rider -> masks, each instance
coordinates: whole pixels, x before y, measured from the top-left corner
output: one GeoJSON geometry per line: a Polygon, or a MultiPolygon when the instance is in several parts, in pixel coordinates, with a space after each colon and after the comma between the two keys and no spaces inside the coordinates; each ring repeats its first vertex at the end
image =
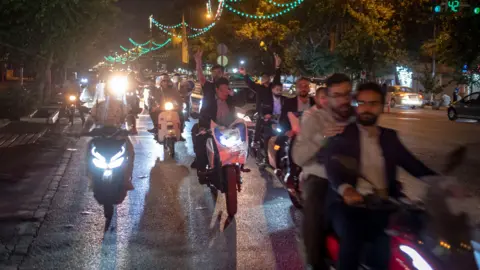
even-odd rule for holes
{"type": "MultiPolygon", "coordinates": [[[[88,117],[82,132],[86,133],[91,130],[93,125],[100,127],[109,127],[122,128],[123,125],[128,114],[128,109],[123,100],[116,96],[112,93],[113,89],[107,84],[105,94],[105,100],[99,102],[93,107],[89,116],[88,117]]],[[[129,137],[126,136],[122,138],[127,142],[127,150],[129,157],[129,162],[125,176],[126,190],[133,190],[134,188],[132,182],[134,162],[135,153],[133,145],[129,137]]]]}
{"type": "Polygon", "coordinates": [[[205,171],[208,160],[206,153],[206,142],[210,135],[206,134],[200,134],[201,131],[210,128],[210,122],[213,121],[221,126],[228,126],[236,120],[235,109],[235,100],[229,87],[229,81],[225,78],[220,78],[215,81],[215,92],[204,91],[203,105],[200,113],[199,124],[194,125],[192,129],[192,134],[194,149],[196,156],[194,163],[192,164],[192,168],[196,168],[200,183],[203,185],[205,178],[201,177],[205,171]]]}
{"type": "Polygon", "coordinates": [[[303,114],[300,129],[292,148],[292,156],[293,160],[298,166],[302,167],[302,177],[304,180],[302,184],[303,209],[304,215],[302,227],[303,237],[307,258],[307,263],[314,269],[329,269],[324,261],[325,251],[325,237],[324,230],[320,229],[326,224],[325,212],[324,208],[326,196],[328,189],[328,183],[324,166],[318,163],[315,155],[322,147],[327,137],[335,135],[343,131],[343,127],[352,120],[351,98],[350,100],[352,86],[349,77],[344,74],[332,74],[326,81],[326,88],[322,87],[318,88],[316,94],[316,105],[311,108],[303,114]]]}
{"type": "Polygon", "coordinates": [[[363,202],[364,198],[359,194],[369,194],[374,193],[384,198],[389,197],[397,198],[402,196],[401,184],[397,181],[397,166],[401,167],[417,178],[436,175],[434,171],[430,169],[414,156],[402,143],[394,130],[378,126],[377,121],[383,111],[385,103],[385,95],[379,85],[375,83],[367,83],[359,86],[356,95],[357,105],[356,110],[357,122],[346,126],[343,133],[330,139],[323,151],[326,162],[326,172],[332,187],[329,192],[328,212],[333,222],[333,226],[341,241],[337,270],[358,270],[359,260],[363,244],[367,241],[373,244],[371,256],[367,257],[367,264],[374,269],[388,269],[390,254],[389,238],[385,232],[389,217],[388,213],[372,212],[365,208],[350,206],[363,202]],[[368,182],[338,163],[338,156],[349,157],[356,161],[360,173],[368,182]]]}
{"type": "Polygon", "coordinates": [[[288,112],[303,112],[307,110],[316,103],[314,97],[309,97],[310,87],[310,80],[305,77],[300,77],[296,82],[296,88],[298,93],[297,97],[286,99],[282,107],[282,111],[280,119],[280,126],[285,132],[284,134],[291,138],[293,134],[288,116],[288,112]]]}
{"type": "MultiPolygon", "coordinates": [[[[64,87],[64,96],[67,101],[72,94],[76,97],[75,102],[76,106],[78,109],[80,117],[82,121],[82,125],[84,125],[85,121],[84,111],[81,107],[82,103],[80,100],[80,96],[82,92],[82,87],[81,89],[80,85],[76,79],[74,73],[70,73],[67,80],[66,80],[63,89],[64,87]]],[[[68,101],[67,104],[69,103],[68,101]]]]}
{"type": "Polygon", "coordinates": [[[183,99],[183,101],[186,105],[185,121],[189,121],[190,110],[191,106],[191,95],[195,87],[195,85],[193,81],[189,80],[181,83],[180,86],[179,90],[180,94],[183,99]]]}
{"type": "MultiPolygon", "coordinates": [[[[240,68],[240,72],[244,77],[245,81],[249,88],[253,90],[256,94],[256,109],[258,114],[261,118],[265,117],[269,118],[272,114],[280,114],[283,102],[282,94],[281,73],[280,66],[281,62],[281,58],[275,53],[275,75],[272,84],[270,81],[270,77],[267,73],[262,74],[261,79],[261,84],[257,84],[249,77],[244,68],[240,68]],[[271,90],[276,87],[275,93],[271,90]]],[[[259,144],[260,132],[263,121],[257,121],[255,128],[253,143],[257,148],[259,144]]]]}

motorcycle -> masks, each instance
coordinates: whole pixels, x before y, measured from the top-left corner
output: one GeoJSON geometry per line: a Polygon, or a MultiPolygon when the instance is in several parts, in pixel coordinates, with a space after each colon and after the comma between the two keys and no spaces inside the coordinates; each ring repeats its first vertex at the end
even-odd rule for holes
{"type": "Polygon", "coordinates": [[[158,116],[158,128],[157,139],[159,143],[163,144],[165,148],[168,152],[172,159],[175,157],[175,143],[180,140],[181,132],[181,124],[180,117],[178,113],[178,106],[177,102],[173,101],[165,101],[163,108],[158,116]]]}
{"type": "Polygon", "coordinates": [[[89,144],[87,157],[88,165],[88,173],[92,180],[94,197],[99,204],[103,205],[105,217],[109,220],[113,217],[114,205],[122,203],[126,196],[125,181],[125,175],[129,161],[126,142],[124,139],[117,139],[116,136],[128,136],[127,131],[114,128],[108,128],[107,127],[94,129],[83,136],[92,136],[93,138],[89,144]]]}
{"type": "Polygon", "coordinates": [[[75,114],[77,109],[77,102],[78,96],[73,94],[69,94],[67,98],[66,114],[67,114],[69,120],[69,124],[73,126],[75,114]]]}
{"type": "MultiPolygon", "coordinates": [[[[291,147],[296,137],[289,138],[286,136],[278,136],[284,132],[278,124],[278,120],[275,116],[269,119],[263,119],[265,122],[262,128],[262,135],[260,138],[260,147],[253,150],[256,158],[257,164],[261,170],[265,170],[269,174],[278,179],[287,191],[292,204],[298,209],[302,209],[302,204],[300,188],[300,178],[301,168],[292,161],[291,154],[291,147]]],[[[301,113],[295,113],[291,116],[296,117],[301,116],[301,113]]]]}
{"type": "Polygon", "coordinates": [[[226,204],[229,217],[233,217],[237,212],[237,192],[241,192],[241,172],[244,172],[243,166],[246,162],[248,151],[248,133],[245,125],[242,120],[238,119],[229,127],[221,127],[212,121],[209,132],[212,136],[207,141],[206,147],[209,164],[207,169],[208,173],[207,178],[210,184],[210,187],[220,191],[226,194],[226,204]]]}
{"type": "MultiPolygon", "coordinates": [[[[434,183],[429,189],[430,197],[426,204],[419,202],[413,202],[406,197],[396,198],[382,198],[376,195],[366,195],[362,204],[350,206],[359,207],[381,214],[390,213],[390,222],[386,232],[390,237],[391,256],[388,269],[393,270],[418,269],[418,270],[477,269],[474,255],[472,251],[472,245],[468,244],[471,240],[468,222],[468,218],[464,212],[458,215],[449,213],[447,201],[449,194],[439,186],[439,178],[435,176],[434,183]],[[430,226],[435,219],[437,224],[434,226],[430,226]]],[[[339,239],[332,230],[326,238],[327,256],[326,260],[334,267],[338,261],[339,245],[339,239]]],[[[371,183],[371,182],[350,165],[345,165],[353,162],[342,162],[343,157],[335,157],[342,167],[371,183]]],[[[446,164],[452,169],[460,163],[456,157],[446,164]],[[457,164],[452,166],[452,162],[457,164]]],[[[367,265],[361,263],[361,269],[368,269],[367,265]]]]}

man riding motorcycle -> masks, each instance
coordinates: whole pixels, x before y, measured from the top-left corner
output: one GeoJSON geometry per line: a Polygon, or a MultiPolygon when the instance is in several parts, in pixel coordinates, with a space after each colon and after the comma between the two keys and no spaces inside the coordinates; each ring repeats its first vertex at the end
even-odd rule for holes
{"type": "Polygon", "coordinates": [[[83,103],[80,100],[80,96],[82,92],[82,87],[81,89],[79,82],[78,84],[78,80],[75,79],[75,74],[71,73],[68,78],[65,82],[63,89],[64,89],[64,96],[66,103],[64,104],[69,104],[69,102],[73,102],[70,100],[70,96],[75,96],[75,100],[74,101],[78,110],[80,117],[82,121],[82,125],[84,125],[85,121],[84,110],[81,108],[83,103]]]}
{"type": "Polygon", "coordinates": [[[381,87],[375,83],[367,83],[359,86],[356,95],[357,104],[356,111],[357,121],[346,126],[343,133],[329,139],[326,146],[320,151],[319,158],[326,162],[326,172],[331,185],[329,190],[328,211],[333,227],[341,241],[337,270],[357,270],[363,245],[367,241],[373,244],[371,252],[367,258],[367,265],[373,269],[389,269],[390,251],[389,238],[385,232],[389,219],[389,212],[372,212],[365,208],[351,207],[363,202],[363,194],[374,194],[382,198],[398,198],[403,196],[401,185],[397,179],[397,167],[400,166],[416,178],[437,175],[434,171],[427,167],[407,150],[398,137],[397,133],[393,130],[377,126],[377,120],[383,111],[385,100],[381,87]],[[348,157],[354,160],[362,177],[360,178],[338,163],[338,157],[348,157]]]}
{"type": "MultiPolygon", "coordinates": [[[[105,100],[96,103],[87,119],[84,127],[81,133],[88,133],[94,124],[97,127],[109,127],[122,128],[125,122],[125,120],[128,114],[128,109],[123,100],[123,95],[120,96],[115,93],[116,89],[107,82],[105,89],[105,100]]],[[[132,182],[135,154],[133,144],[128,136],[123,138],[127,143],[127,150],[129,157],[129,162],[125,176],[126,190],[133,190],[134,188],[132,182]]]]}
{"type": "Polygon", "coordinates": [[[313,269],[329,269],[324,260],[325,252],[325,236],[323,228],[326,220],[324,208],[328,185],[324,165],[317,162],[316,154],[323,146],[327,138],[343,131],[343,127],[353,120],[350,95],[352,86],[349,77],[343,74],[334,74],[326,80],[327,88],[319,88],[316,95],[317,105],[311,108],[303,114],[300,130],[293,145],[292,152],[293,161],[302,168],[302,192],[304,216],[302,227],[304,245],[306,250],[307,262],[313,269]],[[325,105],[323,96],[326,92],[327,102],[325,105]]]}

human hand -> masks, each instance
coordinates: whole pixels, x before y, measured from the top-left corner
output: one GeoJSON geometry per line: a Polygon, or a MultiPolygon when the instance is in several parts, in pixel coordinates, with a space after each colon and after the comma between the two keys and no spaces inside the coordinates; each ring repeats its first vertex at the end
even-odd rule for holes
{"type": "Polygon", "coordinates": [[[344,201],[347,205],[352,205],[361,203],[364,201],[363,196],[358,193],[353,187],[349,187],[345,189],[342,196],[344,201]]]}
{"type": "Polygon", "coordinates": [[[204,50],[198,49],[198,51],[194,54],[194,58],[197,64],[201,62],[202,61],[203,51],[204,50]]]}
{"type": "Polygon", "coordinates": [[[275,63],[275,68],[279,68],[282,62],[282,60],[278,54],[276,53],[274,53],[275,63]]]}

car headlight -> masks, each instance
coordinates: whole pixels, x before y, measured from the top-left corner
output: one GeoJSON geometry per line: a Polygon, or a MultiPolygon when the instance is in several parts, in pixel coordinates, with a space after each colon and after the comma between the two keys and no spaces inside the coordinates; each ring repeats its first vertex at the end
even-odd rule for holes
{"type": "Polygon", "coordinates": [[[164,109],[168,111],[173,110],[174,106],[172,102],[166,102],[164,107],[166,108],[164,109]]]}
{"type": "Polygon", "coordinates": [[[125,92],[128,87],[128,81],[127,77],[123,76],[116,76],[112,78],[111,78],[109,82],[109,86],[111,90],[112,90],[117,94],[121,95],[125,93],[125,92]]]}
{"type": "Polygon", "coordinates": [[[418,270],[433,270],[433,269],[423,257],[414,249],[408,246],[404,245],[400,245],[399,247],[402,252],[403,252],[411,258],[413,266],[418,270]]]}
{"type": "Polygon", "coordinates": [[[98,168],[102,169],[109,170],[120,167],[123,163],[125,159],[124,155],[126,151],[125,146],[122,146],[121,151],[116,154],[111,158],[109,162],[103,157],[100,153],[96,152],[96,147],[94,146],[91,151],[91,153],[94,157],[92,161],[94,165],[98,168]]]}
{"type": "Polygon", "coordinates": [[[237,117],[243,119],[245,116],[245,114],[241,113],[237,113],[237,117]]]}
{"type": "Polygon", "coordinates": [[[74,101],[78,98],[74,95],[70,95],[69,98],[70,101],[74,101]]]}

